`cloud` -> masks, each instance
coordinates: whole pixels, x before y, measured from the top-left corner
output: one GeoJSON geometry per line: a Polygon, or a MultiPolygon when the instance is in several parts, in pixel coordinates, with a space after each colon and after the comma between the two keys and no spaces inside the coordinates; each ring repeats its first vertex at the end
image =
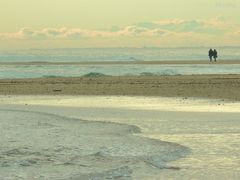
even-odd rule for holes
{"type": "Polygon", "coordinates": [[[92,44],[104,45],[105,42],[109,46],[114,43],[126,45],[129,44],[136,45],[147,45],[145,44],[160,46],[169,45],[180,45],[184,46],[191,45],[200,45],[211,44],[212,41],[222,43],[226,42],[230,45],[232,41],[235,44],[239,43],[240,39],[239,37],[240,31],[238,26],[227,22],[224,17],[211,18],[213,19],[194,20],[174,19],[170,19],[153,22],[147,22],[139,23],[123,27],[114,27],[108,30],[96,30],[77,28],[46,28],[38,30],[27,27],[21,29],[17,32],[13,33],[0,33],[0,40],[16,40],[23,41],[28,40],[35,41],[42,40],[53,41],[57,40],[62,41],[67,40],[76,41],[93,42],[92,44]]]}
{"type": "Polygon", "coordinates": [[[107,38],[125,36],[157,36],[162,35],[166,32],[165,30],[157,29],[151,29],[134,26],[128,26],[114,32],[110,31],[89,30],[77,28],[72,29],[62,28],[56,29],[58,28],[47,28],[40,30],[35,30],[31,28],[22,28],[19,32],[13,33],[6,33],[0,34],[0,38],[1,40],[12,39],[43,39],[71,39],[92,38],[101,38],[99,37],[107,38]]]}
{"type": "Polygon", "coordinates": [[[189,20],[177,19],[165,20],[157,22],[152,22],[138,23],[137,26],[139,27],[151,29],[162,29],[167,30],[173,32],[188,32],[212,34],[217,34],[227,32],[225,31],[229,30],[230,24],[227,23],[223,17],[219,17],[215,18],[207,20],[189,20]]]}

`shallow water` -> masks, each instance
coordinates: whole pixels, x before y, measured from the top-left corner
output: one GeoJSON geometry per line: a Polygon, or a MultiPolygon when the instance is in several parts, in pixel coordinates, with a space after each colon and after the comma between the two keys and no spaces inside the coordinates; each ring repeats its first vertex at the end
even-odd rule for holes
{"type": "Polygon", "coordinates": [[[101,121],[110,121],[136,125],[142,128],[143,132],[143,136],[154,138],[160,140],[178,143],[191,149],[191,154],[185,158],[169,163],[169,166],[181,168],[179,171],[171,171],[165,170],[158,174],[155,178],[166,179],[167,177],[171,179],[236,179],[236,180],[240,178],[240,117],[240,113],[202,112],[168,112],[153,110],[140,110],[112,109],[100,108],[91,110],[87,108],[78,113],[85,118],[89,119],[93,119],[101,121]]]}
{"type": "MultiPolygon", "coordinates": [[[[0,109],[15,109],[31,111],[46,112],[72,118],[80,118],[92,121],[114,122],[141,127],[142,133],[136,135],[139,137],[153,138],[158,140],[171,142],[179,144],[191,149],[191,152],[186,157],[167,163],[168,169],[164,169],[152,168],[141,162],[130,171],[131,178],[136,179],[217,179],[240,179],[240,116],[239,109],[235,112],[230,110],[238,107],[239,103],[223,102],[219,100],[192,100],[168,98],[118,97],[61,97],[35,97],[35,99],[30,97],[22,97],[14,98],[9,97],[10,101],[9,105],[2,105],[0,109]],[[11,104],[13,99],[16,105],[11,104]],[[97,105],[101,102],[102,107],[97,105]],[[223,105],[218,106],[219,102],[223,105]]],[[[147,154],[151,154],[147,150],[147,154]]]]}
{"type": "Polygon", "coordinates": [[[132,179],[133,176],[139,177],[140,171],[146,177],[152,176],[147,170],[154,171],[169,168],[167,165],[168,162],[185,156],[191,151],[187,148],[177,144],[160,141],[134,135],[140,133],[140,129],[135,126],[112,123],[94,122],[83,121],[78,119],[68,118],[46,113],[40,113],[16,110],[0,110],[0,135],[1,137],[0,142],[1,146],[0,151],[0,179],[116,179],[132,179]]]}

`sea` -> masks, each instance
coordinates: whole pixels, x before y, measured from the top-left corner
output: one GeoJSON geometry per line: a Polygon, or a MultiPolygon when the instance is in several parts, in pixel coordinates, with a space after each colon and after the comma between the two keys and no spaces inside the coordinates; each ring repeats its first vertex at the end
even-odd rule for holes
{"type": "MultiPolygon", "coordinates": [[[[185,48],[180,48],[94,48],[42,49],[7,50],[0,50],[0,79],[21,78],[31,78],[54,77],[69,77],[92,76],[99,76],[108,75],[113,76],[136,75],[182,75],[205,74],[240,74],[240,65],[222,64],[204,64],[200,65],[192,64],[185,65],[169,64],[164,65],[134,64],[113,64],[109,65],[99,64],[78,64],[76,62],[97,62],[116,61],[120,62],[135,61],[197,61],[208,61],[208,48],[204,47],[185,48]],[[75,62],[76,64],[65,64],[65,62],[75,62]],[[58,63],[56,64],[48,64],[45,62],[58,63]]],[[[218,61],[225,60],[240,60],[240,47],[218,47],[218,61]]]]}

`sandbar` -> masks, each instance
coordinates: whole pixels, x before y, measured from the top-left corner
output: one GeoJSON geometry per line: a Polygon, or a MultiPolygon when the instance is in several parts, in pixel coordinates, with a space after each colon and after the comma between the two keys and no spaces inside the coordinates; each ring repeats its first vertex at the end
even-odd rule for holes
{"type": "Polygon", "coordinates": [[[150,96],[173,97],[190,97],[201,98],[222,99],[238,101],[240,100],[240,75],[236,75],[186,75],[164,76],[110,76],[88,77],[48,78],[24,79],[4,79],[0,80],[0,95],[110,95],[133,96],[150,96]]]}

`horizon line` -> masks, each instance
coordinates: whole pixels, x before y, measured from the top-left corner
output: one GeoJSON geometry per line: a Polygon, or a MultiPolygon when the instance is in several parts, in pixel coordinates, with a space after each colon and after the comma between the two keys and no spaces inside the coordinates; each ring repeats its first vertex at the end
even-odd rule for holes
{"type": "Polygon", "coordinates": [[[76,50],[79,49],[183,49],[192,48],[190,49],[199,48],[231,48],[240,48],[240,45],[231,45],[227,46],[192,46],[194,47],[189,46],[185,46],[167,47],[150,46],[136,47],[68,47],[50,48],[10,48],[4,49],[6,48],[1,49],[0,47],[0,51],[19,50],[53,50],[70,49],[68,50],[73,49],[71,50],[76,49],[76,50]]]}

